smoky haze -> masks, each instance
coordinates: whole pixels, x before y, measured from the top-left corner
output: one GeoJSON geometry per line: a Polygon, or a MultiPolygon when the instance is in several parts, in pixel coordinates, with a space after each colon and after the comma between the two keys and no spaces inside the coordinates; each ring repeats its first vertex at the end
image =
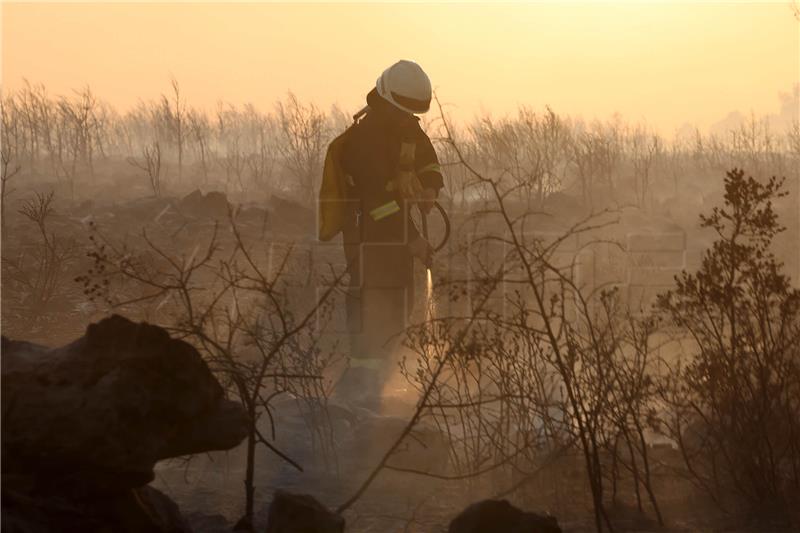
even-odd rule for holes
{"type": "Polygon", "coordinates": [[[213,3],[3,4],[0,186],[3,440],[2,517],[4,530],[47,531],[199,531],[428,532],[729,531],[739,533],[800,531],[800,85],[798,78],[799,3],[637,2],[514,4],[233,4],[213,3]],[[402,57],[419,61],[437,89],[430,110],[418,124],[377,93],[357,123],[352,120],[381,71],[402,57]]]}

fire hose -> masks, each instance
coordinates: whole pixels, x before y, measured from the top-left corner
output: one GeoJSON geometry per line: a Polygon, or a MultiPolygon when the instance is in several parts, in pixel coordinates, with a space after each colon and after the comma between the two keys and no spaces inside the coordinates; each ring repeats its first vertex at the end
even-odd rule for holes
{"type": "MultiPolygon", "coordinates": [[[[441,217],[444,224],[444,234],[442,240],[435,246],[432,245],[432,253],[429,257],[426,267],[430,270],[432,264],[433,254],[444,248],[450,236],[451,230],[449,217],[444,209],[438,202],[434,202],[433,207],[437,210],[441,217]]],[[[420,209],[422,232],[424,238],[429,242],[428,220],[427,215],[420,209]]]]}

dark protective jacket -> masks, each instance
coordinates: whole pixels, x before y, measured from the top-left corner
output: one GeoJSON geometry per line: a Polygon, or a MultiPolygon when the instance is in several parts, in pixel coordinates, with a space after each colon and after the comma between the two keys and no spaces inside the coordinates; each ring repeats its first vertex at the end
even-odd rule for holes
{"type": "Polygon", "coordinates": [[[401,144],[405,140],[413,139],[416,145],[414,167],[423,187],[441,190],[443,181],[437,156],[430,140],[420,127],[418,118],[396,108],[382,98],[373,89],[367,96],[368,112],[348,133],[342,149],[341,163],[344,170],[351,178],[348,195],[351,202],[344,230],[345,251],[353,270],[362,278],[358,280],[363,286],[410,287],[412,281],[413,263],[406,244],[418,236],[418,232],[412,221],[407,203],[394,192],[387,190],[387,186],[398,172],[401,144]]]}

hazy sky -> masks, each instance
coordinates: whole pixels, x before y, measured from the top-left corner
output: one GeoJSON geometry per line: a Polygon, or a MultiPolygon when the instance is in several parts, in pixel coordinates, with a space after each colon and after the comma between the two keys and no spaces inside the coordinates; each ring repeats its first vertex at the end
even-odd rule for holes
{"type": "Polygon", "coordinates": [[[590,118],[606,118],[616,111],[631,120],[646,120],[667,134],[687,121],[706,128],[733,110],[777,113],[779,94],[798,82],[800,67],[800,23],[793,17],[789,2],[733,3],[663,2],[464,4],[292,4],[272,3],[24,4],[2,3],[2,83],[4,90],[19,88],[23,78],[44,83],[52,93],[63,94],[87,84],[102,98],[123,110],[168,90],[170,73],[176,76],[191,104],[211,109],[219,99],[238,104],[249,102],[264,110],[289,90],[324,107],[337,102],[349,111],[358,108],[381,70],[399,58],[415,59],[427,70],[442,99],[453,104],[463,118],[485,109],[499,115],[512,111],[519,103],[590,118]]]}

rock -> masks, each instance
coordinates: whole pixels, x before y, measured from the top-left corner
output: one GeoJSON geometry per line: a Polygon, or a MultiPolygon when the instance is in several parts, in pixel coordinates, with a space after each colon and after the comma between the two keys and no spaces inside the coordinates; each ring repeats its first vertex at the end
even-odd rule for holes
{"type": "Polygon", "coordinates": [[[237,220],[245,223],[261,225],[262,226],[266,226],[269,218],[268,210],[259,207],[251,206],[244,208],[238,213],[237,220]]]}
{"type": "Polygon", "coordinates": [[[469,506],[456,517],[450,524],[448,533],[562,533],[556,519],[551,516],[544,516],[529,512],[525,512],[515,507],[506,500],[485,500],[469,506]]]}
{"type": "Polygon", "coordinates": [[[605,507],[606,513],[615,527],[623,531],[655,531],[659,529],[659,525],[657,521],[639,509],[635,504],[616,501],[605,507]]]}
{"type": "Polygon", "coordinates": [[[153,489],[141,489],[154,478],[153,468],[160,459],[235,447],[246,436],[248,421],[240,404],[225,399],[222,388],[198,352],[189,343],[171,338],[164,329],[145,323],[134,323],[116,314],[88,327],[85,336],[63,347],[55,349],[2,337],[2,399],[3,411],[2,470],[3,516],[15,523],[51,522],[85,531],[106,530],[125,531],[137,510],[144,507],[146,527],[139,523],[132,531],[182,531],[176,526],[177,506],[153,489]]]}
{"type": "Polygon", "coordinates": [[[229,204],[225,193],[215,191],[211,191],[204,195],[200,190],[194,190],[180,201],[179,208],[182,213],[197,217],[213,218],[220,219],[227,218],[229,209],[229,204]]]}
{"type": "Polygon", "coordinates": [[[190,533],[191,529],[182,517],[176,504],[160,491],[148,486],[123,492],[94,495],[91,500],[79,500],[74,498],[46,497],[33,497],[3,486],[2,519],[4,533],[49,533],[55,531],[105,532],[110,531],[122,533],[190,533]]]}
{"type": "Polygon", "coordinates": [[[192,530],[187,522],[182,516],[178,507],[168,496],[149,485],[132,490],[135,505],[146,514],[137,530],[146,530],[149,526],[154,531],[164,532],[187,533],[192,530]]]}
{"type": "Polygon", "coordinates": [[[310,495],[293,494],[278,489],[275,494],[269,509],[266,533],[344,533],[345,522],[344,518],[330,511],[310,495]]]}
{"type": "Polygon", "coordinates": [[[127,219],[142,223],[150,222],[163,218],[165,214],[171,210],[173,200],[161,197],[147,197],[129,201],[115,207],[110,208],[115,215],[127,219]]]}
{"type": "Polygon", "coordinates": [[[185,514],[186,520],[194,531],[205,533],[228,533],[232,530],[232,526],[225,517],[219,514],[209,514],[196,511],[185,514]]]}

